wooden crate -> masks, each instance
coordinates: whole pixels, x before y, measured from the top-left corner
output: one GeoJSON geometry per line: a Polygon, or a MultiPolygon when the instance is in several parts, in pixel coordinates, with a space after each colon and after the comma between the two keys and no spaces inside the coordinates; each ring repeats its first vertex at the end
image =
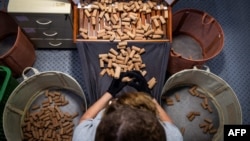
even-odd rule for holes
{"type": "Polygon", "coordinates": [[[78,5],[74,5],[74,19],[73,36],[74,42],[81,41],[121,41],[123,40],[139,42],[150,42],[163,41],[172,42],[172,13],[171,4],[177,0],[172,0],[170,5],[169,3],[159,1],[161,0],[155,1],[152,0],[143,2],[139,0],[140,1],[124,1],[100,0],[98,1],[86,1],[77,6],[78,5]]]}

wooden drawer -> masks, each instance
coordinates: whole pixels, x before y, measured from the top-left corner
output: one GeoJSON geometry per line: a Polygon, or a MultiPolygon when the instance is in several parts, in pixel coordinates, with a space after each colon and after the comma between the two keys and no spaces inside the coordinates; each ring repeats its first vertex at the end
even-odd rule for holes
{"type": "Polygon", "coordinates": [[[93,1],[89,1],[86,3],[82,3],[81,6],[74,6],[74,19],[73,34],[74,42],[79,41],[120,41],[124,40],[131,41],[144,41],[142,42],[148,41],[152,42],[157,41],[165,41],[172,42],[172,11],[171,6],[176,0],[167,0],[170,2],[168,3],[160,1],[148,1],[139,3],[138,1],[118,1],[111,3],[104,3],[93,1]]]}

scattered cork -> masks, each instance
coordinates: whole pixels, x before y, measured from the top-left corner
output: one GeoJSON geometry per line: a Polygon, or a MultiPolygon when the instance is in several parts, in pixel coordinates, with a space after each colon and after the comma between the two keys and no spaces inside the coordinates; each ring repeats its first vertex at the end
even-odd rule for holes
{"type": "Polygon", "coordinates": [[[148,83],[148,87],[151,89],[154,87],[157,82],[155,77],[153,77],[146,83],[148,83]]]}
{"type": "Polygon", "coordinates": [[[198,116],[200,116],[200,112],[193,112],[193,115],[198,116]]]}
{"type": "Polygon", "coordinates": [[[36,110],[40,108],[40,106],[38,105],[34,105],[32,108],[32,110],[36,110]]]}
{"type": "Polygon", "coordinates": [[[175,98],[178,103],[179,101],[180,103],[180,96],[177,92],[175,95],[175,98]]]}
{"type": "Polygon", "coordinates": [[[192,96],[195,96],[196,95],[195,90],[197,87],[196,85],[192,86],[188,91],[192,96]]]}
{"type": "Polygon", "coordinates": [[[188,119],[189,121],[193,121],[195,117],[196,116],[192,114],[188,119]]]}
{"type": "MultiPolygon", "coordinates": [[[[188,93],[189,91],[190,95],[195,96],[201,99],[202,102],[200,102],[201,107],[205,110],[206,110],[210,113],[213,113],[213,110],[211,106],[210,98],[205,95],[207,95],[206,92],[196,85],[194,85],[188,89],[188,93]]],[[[198,125],[204,134],[212,134],[210,135],[217,133],[217,129],[218,130],[214,125],[213,121],[209,118],[204,118],[204,121],[198,125]]],[[[191,122],[198,116],[200,116],[202,113],[199,111],[191,111],[186,114],[186,118],[191,122]]],[[[165,95],[164,97],[164,94],[161,98],[166,100],[166,104],[169,106],[174,105],[173,99],[170,98],[165,95]]],[[[178,93],[174,93],[174,95],[176,102],[178,102],[180,101],[180,97],[178,93]]],[[[181,127],[180,130],[182,134],[183,135],[184,135],[185,129],[184,127],[181,127]]]]}
{"type": "Polygon", "coordinates": [[[127,77],[123,77],[122,80],[122,82],[129,82],[133,80],[133,78],[127,77]]]}
{"type": "MultiPolygon", "coordinates": [[[[134,70],[139,71],[144,77],[147,73],[146,68],[146,64],[143,62],[142,55],[145,51],[145,49],[134,45],[130,47],[126,45],[128,44],[126,40],[119,42],[117,46],[117,49],[111,47],[108,53],[102,53],[98,55],[101,72],[100,70],[100,76],[104,76],[106,74],[109,76],[117,79],[120,75],[120,73],[134,70]]],[[[155,77],[151,77],[148,81],[148,86],[151,90],[156,85],[157,81],[155,77]]],[[[100,34],[104,31],[99,31],[100,34]]],[[[123,80],[126,81],[127,78],[123,80]]]]}
{"type": "Polygon", "coordinates": [[[212,120],[208,118],[205,118],[204,121],[208,123],[212,123],[212,120]]]}
{"type": "Polygon", "coordinates": [[[213,128],[210,130],[209,131],[210,134],[215,134],[217,131],[217,129],[213,128]]]}
{"type": "Polygon", "coordinates": [[[217,131],[217,129],[215,128],[211,119],[205,118],[203,123],[200,123],[199,126],[202,130],[204,134],[208,134],[207,133],[211,134],[215,134],[217,131]]]}
{"type": "Polygon", "coordinates": [[[189,121],[193,121],[196,116],[200,116],[200,112],[194,111],[189,112],[186,116],[187,117],[189,121]]]}
{"type": "Polygon", "coordinates": [[[213,113],[213,110],[212,109],[208,104],[207,109],[210,113],[213,113]]]}
{"type": "Polygon", "coordinates": [[[206,104],[202,102],[201,105],[204,110],[208,109],[207,108],[207,106],[205,105],[206,104]]]}
{"type": "Polygon", "coordinates": [[[202,108],[205,110],[206,110],[210,113],[213,113],[213,111],[210,105],[209,106],[209,101],[207,97],[201,99],[203,99],[203,101],[204,102],[200,103],[202,108]]]}
{"type": "Polygon", "coordinates": [[[182,127],[180,129],[182,135],[184,135],[185,131],[185,129],[186,128],[182,127]]]}
{"type": "Polygon", "coordinates": [[[174,105],[174,103],[173,99],[169,98],[166,99],[166,103],[169,107],[170,106],[174,105]]]}
{"type": "Polygon", "coordinates": [[[198,97],[202,98],[202,99],[207,97],[203,94],[199,94],[198,97]]]}

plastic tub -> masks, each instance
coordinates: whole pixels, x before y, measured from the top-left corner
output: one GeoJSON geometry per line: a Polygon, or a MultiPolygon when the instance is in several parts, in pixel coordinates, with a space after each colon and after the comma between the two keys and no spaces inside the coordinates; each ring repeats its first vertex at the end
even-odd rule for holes
{"type": "Polygon", "coordinates": [[[172,74],[185,69],[190,69],[194,66],[200,65],[204,65],[207,61],[212,59],[216,56],[222,51],[224,44],[224,33],[222,28],[218,21],[213,17],[209,14],[207,12],[196,9],[183,9],[178,11],[173,14],[173,39],[168,66],[168,73],[172,74]]]}
{"type": "Polygon", "coordinates": [[[12,92],[18,85],[19,84],[16,79],[15,80],[12,76],[11,70],[7,67],[3,66],[0,66],[0,111],[1,115],[0,115],[1,120],[0,123],[1,121],[0,127],[1,125],[0,130],[0,140],[6,140],[3,129],[2,124],[3,126],[2,121],[2,115],[4,108],[4,107],[9,96],[12,92]]]}

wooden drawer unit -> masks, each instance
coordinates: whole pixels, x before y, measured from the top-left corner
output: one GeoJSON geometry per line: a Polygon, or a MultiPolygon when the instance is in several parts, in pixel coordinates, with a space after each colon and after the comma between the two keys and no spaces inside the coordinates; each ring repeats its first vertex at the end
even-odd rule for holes
{"type": "Polygon", "coordinates": [[[163,41],[172,42],[172,4],[178,0],[167,0],[167,2],[159,0],[137,1],[128,1],[108,0],[90,1],[86,0],[84,2],[74,6],[74,16],[73,37],[75,42],[78,41],[120,41],[124,40],[131,41],[141,41],[145,42],[163,41]]]}
{"type": "Polygon", "coordinates": [[[26,0],[10,0],[8,8],[8,13],[10,13],[19,25],[29,38],[34,44],[37,49],[59,49],[76,48],[73,41],[72,28],[73,30],[71,11],[71,4],[66,0],[60,0],[56,1],[50,0],[45,1],[39,0],[34,1],[26,0]],[[30,5],[31,9],[26,9],[27,5],[30,5]],[[19,2],[20,6],[19,4],[18,8],[16,8],[19,2]]]}

